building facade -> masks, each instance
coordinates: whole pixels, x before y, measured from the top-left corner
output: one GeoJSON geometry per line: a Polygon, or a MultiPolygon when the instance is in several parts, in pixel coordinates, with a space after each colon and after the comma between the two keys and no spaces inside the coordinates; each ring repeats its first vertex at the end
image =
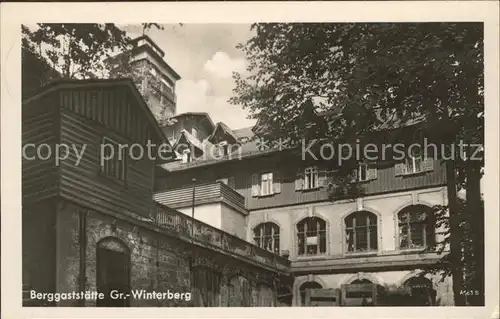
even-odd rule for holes
{"type": "MultiPolygon", "coordinates": [[[[236,234],[272,252],[286,256],[291,260],[291,271],[294,276],[293,306],[312,305],[306,301],[306,289],[343,289],[345,305],[349,305],[349,289],[357,289],[369,283],[380,288],[371,302],[382,305],[453,305],[453,295],[450,277],[441,282],[440,275],[422,275],[425,268],[436,263],[442,256],[426,248],[443,239],[433,220],[433,207],[446,204],[445,170],[441,161],[429,158],[411,157],[398,161],[361,162],[354,170],[354,178],[348,182],[363,190],[356,196],[336,196],[333,190],[337,181],[325,161],[303,160],[300,154],[292,150],[262,147],[263,143],[254,132],[259,132],[255,127],[233,130],[222,123],[216,124],[212,132],[200,139],[193,135],[187,122],[176,124],[184,127],[173,144],[178,156],[178,161],[163,165],[164,172],[156,179],[155,198],[164,204],[173,205],[182,212],[236,234]],[[225,214],[223,200],[209,194],[222,185],[241,195],[243,199],[231,217],[225,214]],[[179,149],[188,149],[197,156],[185,157],[179,149]],[[195,190],[194,214],[191,200],[193,186],[195,190]],[[184,201],[178,199],[184,194],[184,201]]],[[[362,299],[354,291],[352,305],[361,305],[362,299]]]]}
{"type": "MultiPolygon", "coordinates": [[[[168,140],[132,80],[87,80],[83,81],[64,81],[52,84],[23,103],[23,170],[22,174],[23,210],[23,301],[25,306],[101,306],[105,307],[134,306],[277,306],[291,302],[280,297],[280,291],[291,291],[290,261],[218,228],[194,219],[170,207],[152,200],[158,165],[167,162],[174,154],[159,153],[161,144],[168,145],[168,140]],[[82,292],[102,292],[102,298],[74,296],[82,292]],[[56,301],[54,294],[65,297],[56,301]]],[[[219,188],[219,197],[228,197],[227,201],[244,201],[240,194],[227,188],[219,188]]]]}

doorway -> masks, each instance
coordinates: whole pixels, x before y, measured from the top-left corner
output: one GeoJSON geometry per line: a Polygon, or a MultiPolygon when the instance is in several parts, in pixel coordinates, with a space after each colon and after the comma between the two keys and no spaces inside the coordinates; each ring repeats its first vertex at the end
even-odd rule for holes
{"type": "Polygon", "coordinates": [[[118,239],[109,237],[100,241],[97,246],[96,258],[97,270],[97,291],[104,294],[104,299],[97,299],[97,307],[128,307],[130,304],[130,253],[128,247],[118,239]],[[120,293],[123,294],[121,298],[117,298],[120,293]]]}

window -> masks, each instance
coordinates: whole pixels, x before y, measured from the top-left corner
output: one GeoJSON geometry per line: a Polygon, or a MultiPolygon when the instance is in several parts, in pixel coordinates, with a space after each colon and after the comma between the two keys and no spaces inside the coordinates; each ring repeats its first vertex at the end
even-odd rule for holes
{"type": "Polygon", "coordinates": [[[434,162],[432,157],[425,157],[421,150],[412,149],[411,153],[409,155],[405,160],[404,165],[404,169],[403,174],[414,174],[433,170],[433,164],[434,162]]]}
{"type": "Polygon", "coordinates": [[[279,255],[280,250],[279,243],[279,226],[275,224],[270,222],[260,224],[254,228],[254,243],[258,246],[279,255]]]}
{"type": "Polygon", "coordinates": [[[103,143],[102,148],[103,152],[102,156],[103,162],[101,168],[101,172],[104,176],[113,178],[120,181],[125,182],[126,178],[126,160],[125,149],[120,149],[120,144],[110,139],[105,137],[103,139],[103,143]]]}
{"type": "Polygon", "coordinates": [[[373,180],[377,178],[377,168],[373,167],[370,167],[366,164],[361,163],[358,166],[354,171],[354,177],[353,181],[358,182],[363,182],[373,180]]]}
{"type": "Polygon", "coordinates": [[[251,193],[252,197],[267,196],[277,194],[281,192],[281,187],[279,171],[276,175],[271,172],[265,172],[267,173],[252,174],[251,179],[251,193]]]}
{"type": "Polygon", "coordinates": [[[430,208],[422,205],[415,205],[406,208],[398,213],[399,239],[399,246],[401,249],[425,247],[433,243],[434,236],[434,227],[431,221],[432,213],[430,208]]]}
{"type": "Polygon", "coordinates": [[[265,173],[261,174],[261,178],[260,187],[261,192],[260,194],[261,196],[270,195],[273,193],[273,175],[270,171],[270,173],[265,173]]]}
{"type": "Polygon", "coordinates": [[[422,156],[418,155],[412,155],[406,158],[405,166],[405,172],[408,174],[418,173],[423,171],[423,161],[422,156]]]}
{"type": "Polygon", "coordinates": [[[347,252],[364,252],[377,250],[378,245],[377,226],[377,216],[372,213],[363,211],[353,213],[345,218],[347,252]]]}
{"type": "Polygon", "coordinates": [[[315,282],[306,282],[302,284],[299,289],[301,300],[301,305],[304,306],[309,306],[307,305],[306,304],[306,290],[309,289],[322,289],[323,287],[319,283],[315,282]]]}
{"type": "Polygon", "coordinates": [[[366,164],[360,164],[358,167],[356,175],[357,175],[357,181],[364,181],[368,180],[367,171],[368,169],[366,164]]]}
{"type": "MultiPolygon", "coordinates": [[[[163,85],[162,87],[168,91],[172,92],[173,91],[173,87],[172,86],[169,82],[164,79],[161,80],[163,85]]],[[[164,92],[166,91],[161,91],[164,92]]]]}
{"type": "Polygon", "coordinates": [[[297,224],[298,238],[298,255],[315,255],[322,254],[326,253],[326,222],[320,218],[314,217],[308,217],[297,224]]]}
{"type": "Polygon", "coordinates": [[[189,149],[185,149],[182,154],[182,163],[187,163],[191,162],[191,156],[190,151],[189,149]]]}
{"type": "Polygon", "coordinates": [[[317,188],[319,187],[318,176],[318,171],[317,167],[310,167],[305,169],[304,180],[304,189],[312,189],[317,188]]]}
{"type": "Polygon", "coordinates": [[[228,155],[228,143],[225,141],[221,141],[217,146],[219,156],[223,156],[228,155]]]}

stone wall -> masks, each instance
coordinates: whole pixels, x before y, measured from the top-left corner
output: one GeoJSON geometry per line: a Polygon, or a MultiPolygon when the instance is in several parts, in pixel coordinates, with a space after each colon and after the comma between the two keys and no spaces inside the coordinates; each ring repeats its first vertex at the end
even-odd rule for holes
{"type": "MultiPolygon", "coordinates": [[[[80,212],[86,212],[85,291],[97,291],[97,267],[96,252],[100,241],[111,238],[124,244],[130,253],[130,289],[135,290],[181,293],[191,292],[191,278],[189,253],[192,249],[189,244],[174,237],[167,236],[100,213],[88,210],[66,201],[59,203],[57,215],[57,265],[56,292],[65,292],[80,291],[80,238],[79,234],[80,212]]],[[[220,265],[219,269],[226,269],[216,293],[214,306],[275,306],[273,282],[262,282],[262,276],[252,277],[260,271],[250,270],[245,274],[254,274],[247,278],[236,274],[243,273],[244,264],[219,254],[214,258],[215,253],[207,249],[197,248],[197,255],[214,260],[220,265]],[[237,282],[230,278],[238,278],[237,282]]],[[[130,306],[147,306],[151,307],[168,306],[200,306],[192,292],[190,301],[182,300],[138,300],[130,299],[130,306]]],[[[61,306],[75,306],[82,305],[76,300],[63,300],[56,305],[61,306]]],[[[96,301],[86,301],[85,306],[96,306],[96,301]]]]}
{"type": "MultiPolygon", "coordinates": [[[[55,201],[48,200],[29,206],[23,207],[22,214],[22,242],[23,288],[28,291],[32,289],[38,292],[50,292],[55,290],[55,279],[56,241],[55,237],[56,233],[56,222],[55,218],[56,214],[56,210],[55,201]]],[[[38,304],[31,300],[30,304],[38,304]]]]}
{"type": "MultiPolygon", "coordinates": [[[[96,254],[98,242],[106,238],[115,238],[121,241],[129,248],[131,262],[130,281],[131,289],[153,291],[189,292],[190,286],[190,275],[188,262],[185,253],[187,246],[175,238],[166,239],[160,235],[146,229],[137,227],[129,223],[95,212],[87,211],[86,222],[86,283],[85,290],[96,291],[96,254]]],[[[69,203],[64,203],[58,213],[59,226],[58,231],[58,240],[60,244],[58,252],[58,292],[80,291],[78,284],[79,270],[79,245],[78,226],[79,212],[83,209],[69,203]]],[[[130,299],[130,306],[185,306],[188,301],[165,301],[160,303],[156,300],[136,300],[130,299]]],[[[65,306],[76,305],[77,301],[67,301],[58,305],[65,306]]],[[[88,301],[85,305],[92,306],[96,303],[92,301],[88,301]]]]}

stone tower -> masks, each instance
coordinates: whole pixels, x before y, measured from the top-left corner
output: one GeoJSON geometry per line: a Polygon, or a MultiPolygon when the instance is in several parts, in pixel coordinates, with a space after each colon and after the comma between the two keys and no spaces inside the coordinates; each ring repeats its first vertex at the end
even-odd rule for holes
{"type": "Polygon", "coordinates": [[[176,82],[181,78],[175,71],[164,59],[165,53],[148,35],[143,35],[132,40],[133,47],[130,57],[130,65],[133,71],[133,77],[145,100],[148,104],[158,120],[176,115],[176,94],[175,92],[176,82]]]}

